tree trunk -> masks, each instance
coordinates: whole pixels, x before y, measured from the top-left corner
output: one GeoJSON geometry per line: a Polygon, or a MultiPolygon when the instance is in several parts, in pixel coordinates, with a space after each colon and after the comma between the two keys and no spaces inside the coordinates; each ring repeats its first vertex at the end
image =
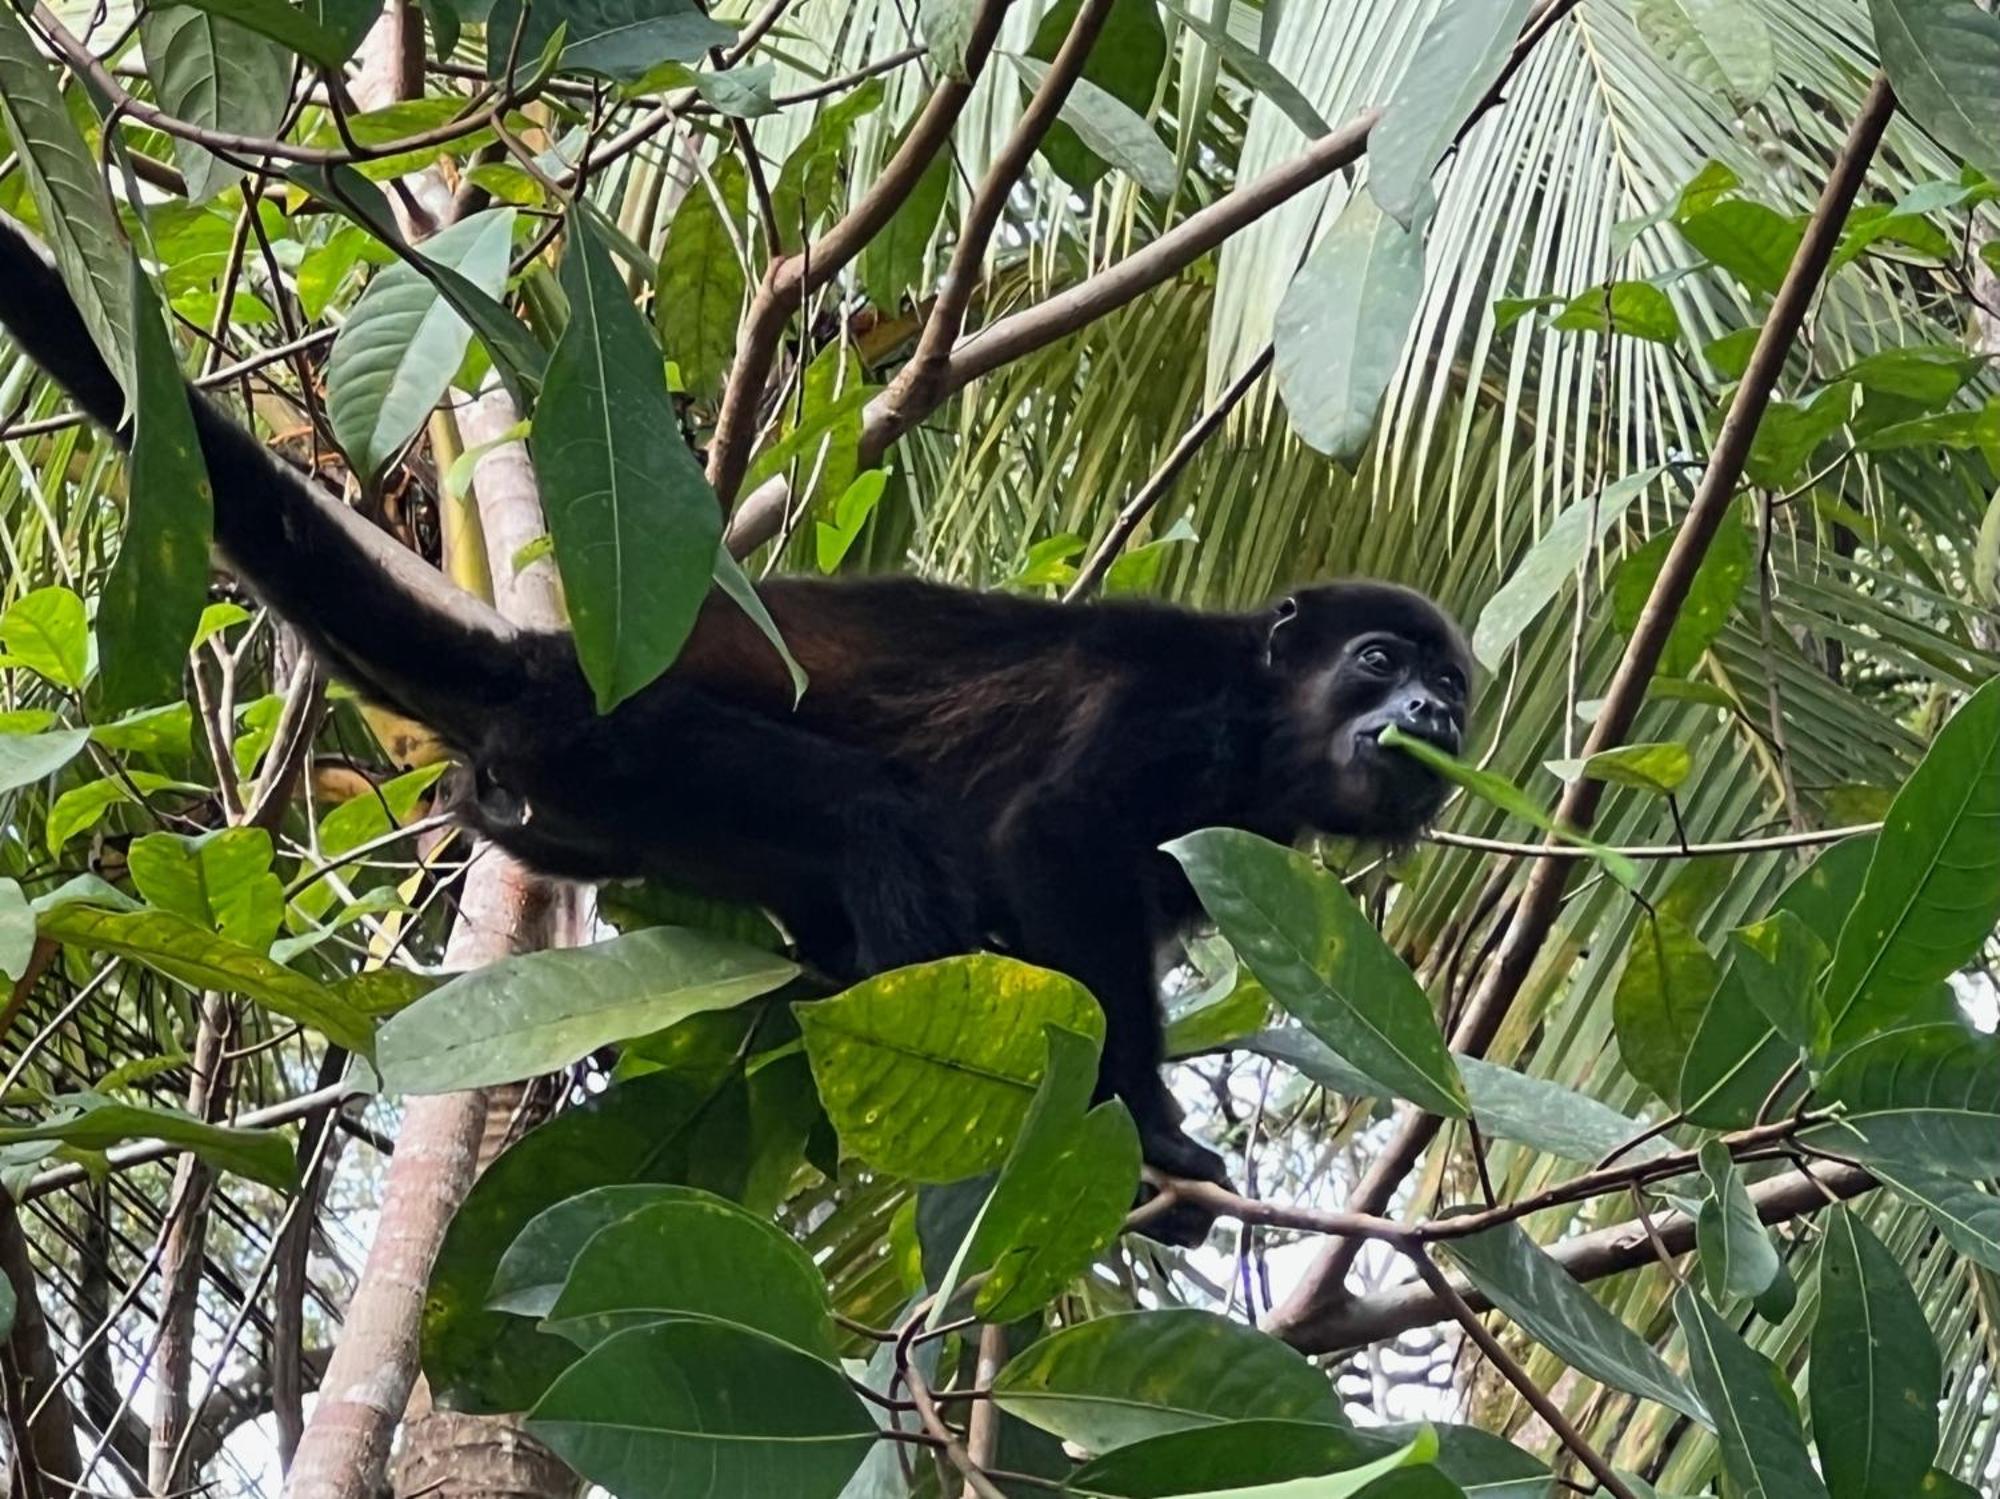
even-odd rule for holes
{"type": "Polygon", "coordinates": [[[75,1492],[82,1472],[72,1409],[56,1381],[58,1370],[37,1290],[24,1229],[12,1199],[0,1192],[0,1273],[4,1273],[16,1305],[10,1337],[0,1347],[0,1391],[4,1391],[11,1463],[8,1489],[9,1499],[66,1499],[75,1492]],[[28,1419],[38,1404],[42,1409],[32,1422],[28,1419]]]}

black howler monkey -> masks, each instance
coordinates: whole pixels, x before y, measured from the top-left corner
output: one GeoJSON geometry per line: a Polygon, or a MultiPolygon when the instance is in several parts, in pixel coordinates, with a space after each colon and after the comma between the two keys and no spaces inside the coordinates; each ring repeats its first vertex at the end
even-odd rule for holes
{"type": "MultiPolygon", "coordinates": [[[[1464,728],[1469,665],[1458,628],[1423,595],[1384,583],[1344,582],[1303,589],[1258,613],[1208,614],[1151,604],[1062,605],[899,579],[768,581],[760,592],[811,684],[798,706],[775,654],[731,602],[711,600],[673,668],[607,716],[598,716],[566,635],[513,628],[469,600],[454,611],[408,582],[417,561],[272,457],[248,430],[197,394],[192,405],[214,494],[217,542],[248,583],[358,689],[439,732],[473,768],[464,820],[530,865],[578,880],[650,874],[763,905],[780,917],[806,960],[841,980],[991,945],[1080,979],[1108,1014],[1101,1089],[1126,1100],[1151,1163],[1170,1174],[1221,1179],[1221,1160],[1183,1134],[1162,1082],[1155,958],[1198,909],[1162,843],[1201,827],[1226,824],[1289,842],[1307,831],[1404,840],[1436,810],[1441,787],[1424,769],[1375,742],[1388,723],[1455,750],[1464,728]]],[[[125,402],[50,262],[11,222],[0,222],[0,323],[99,423],[115,428],[125,402]]]]}

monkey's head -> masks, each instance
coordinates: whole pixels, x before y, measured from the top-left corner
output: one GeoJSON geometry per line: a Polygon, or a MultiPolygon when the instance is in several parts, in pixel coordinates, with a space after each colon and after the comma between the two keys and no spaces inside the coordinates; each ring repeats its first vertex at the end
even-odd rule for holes
{"type": "Polygon", "coordinates": [[[1457,624],[1426,596],[1400,586],[1372,581],[1346,581],[1302,589],[1273,604],[1264,616],[1267,662],[1276,679],[1282,703],[1271,771],[1287,787],[1293,816],[1318,832],[1395,840],[1411,838],[1435,815],[1446,789],[1442,780],[1411,757],[1379,742],[1389,725],[1456,755],[1468,725],[1471,655],[1457,624]]]}

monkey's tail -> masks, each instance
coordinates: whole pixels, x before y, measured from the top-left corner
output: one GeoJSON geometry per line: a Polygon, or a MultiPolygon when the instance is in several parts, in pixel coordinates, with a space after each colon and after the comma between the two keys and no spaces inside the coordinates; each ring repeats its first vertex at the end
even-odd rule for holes
{"type": "MultiPolygon", "coordinates": [[[[530,688],[534,662],[549,654],[476,599],[452,589],[421,560],[265,450],[252,433],[191,387],[190,403],[214,498],[216,541],[258,595],[294,625],[332,669],[385,706],[426,723],[462,747],[472,747],[496,710],[512,705],[530,688]]],[[[130,442],[124,393],[87,330],[79,310],[45,251],[12,219],[0,213],[0,322],[18,345],[123,446],[130,442]]]]}

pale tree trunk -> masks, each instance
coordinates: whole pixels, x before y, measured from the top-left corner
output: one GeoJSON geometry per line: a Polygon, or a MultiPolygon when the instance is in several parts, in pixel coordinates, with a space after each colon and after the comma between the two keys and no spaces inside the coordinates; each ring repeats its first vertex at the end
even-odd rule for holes
{"type": "MultiPolygon", "coordinates": [[[[399,1425],[407,1416],[416,1424],[408,1435],[399,1474],[421,1471],[431,1492],[564,1496],[574,1492],[576,1479],[510,1419],[430,1414],[427,1395],[417,1397],[420,1321],[426,1288],[444,1233],[484,1161],[504,1145],[509,1133],[516,1109],[521,1090],[509,1088],[410,1100],[386,1181],[377,1232],[285,1485],[289,1499],[374,1499],[382,1490],[399,1425]]],[[[578,941],[583,929],[581,891],[539,878],[491,847],[483,847],[468,873],[444,965],[453,971],[484,966],[511,954],[578,941]]],[[[495,605],[516,623],[553,628],[564,623],[552,569],[540,563],[516,575],[511,560],[520,545],[543,531],[538,490],[518,443],[491,453],[475,470],[478,527],[488,556],[495,605]]],[[[379,103],[407,93],[414,68],[408,48],[414,29],[413,6],[395,0],[369,40],[368,65],[354,92],[379,103]]],[[[463,418],[467,445],[491,439],[518,422],[519,414],[503,392],[493,391],[471,406],[463,418]]],[[[407,231],[421,232],[407,209],[439,200],[424,182],[395,199],[407,231]]],[[[455,576],[476,572],[446,559],[455,576]]]]}
{"type": "MultiPolygon", "coordinates": [[[[544,528],[534,474],[522,443],[498,441],[518,423],[519,412],[505,391],[493,387],[460,411],[457,424],[465,448],[495,444],[475,463],[476,522],[494,603],[510,620],[553,626],[565,619],[554,563],[545,557],[517,569],[514,559],[544,528]]],[[[577,1479],[560,1460],[523,1431],[517,1418],[476,1416],[435,1409],[420,1377],[405,1411],[403,1437],[391,1479],[396,1495],[435,1495],[442,1499],[473,1495],[562,1496],[575,1492],[577,1479]]],[[[474,1170],[476,1174],[546,1112],[531,1083],[487,1090],[474,1170]]],[[[562,911],[552,913],[544,945],[574,945],[588,938],[581,901],[570,901],[562,911]]],[[[455,575],[473,571],[469,559],[451,561],[455,575]]]]}

